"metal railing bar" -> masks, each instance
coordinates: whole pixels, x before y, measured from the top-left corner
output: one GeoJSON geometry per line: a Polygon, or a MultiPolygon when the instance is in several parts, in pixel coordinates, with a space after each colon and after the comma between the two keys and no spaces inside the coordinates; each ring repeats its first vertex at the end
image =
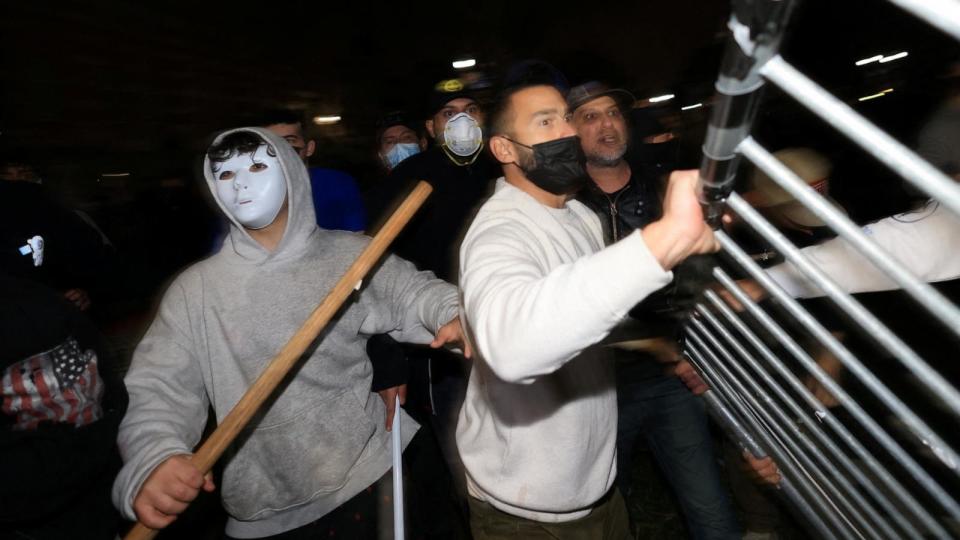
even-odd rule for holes
{"type": "Polygon", "coordinates": [[[927,283],[916,277],[899,262],[866,236],[859,227],[841,212],[835,208],[805,182],[751,137],[747,137],[738,147],[739,151],[762,170],[779,185],[820,218],[878,268],[885,273],[934,315],[939,318],[947,329],[960,338],[960,309],[927,283]]]}
{"type": "Polygon", "coordinates": [[[838,480],[843,479],[839,472],[823,454],[821,450],[810,443],[795,424],[785,414],[771,397],[739,369],[740,377],[736,376],[726,364],[736,366],[736,362],[730,353],[706,327],[702,322],[693,317],[690,322],[693,326],[687,326],[687,335],[713,360],[713,364],[719,371],[718,375],[731,383],[736,391],[744,398],[764,421],[768,430],[772,431],[781,443],[811,476],[815,484],[819,485],[838,506],[844,509],[840,512],[846,521],[854,520],[858,524],[850,526],[873,538],[882,538],[875,525],[879,525],[882,520],[876,512],[852,487],[848,482],[839,482],[842,492],[822,469],[826,468],[838,480]],[[806,451],[800,447],[796,440],[805,441],[806,451]],[[727,362],[722,362],[713,351],[719,352],[719,356],[725,358],[727,362]],[[860,507],[855,507],[850,498],[856,499],[860,507]],[[740,380],[745,380],[750,384],[750,390],[740,380]],[[820,463],[818,465],[808,456],[812,456],[820,463]],[[868,522],[864,514],[872,519],[873,523],[868,522]],[[709,343],[710,347],[703,341],[704,337],[709,343]],[[776,419],[770,411],[776,412],[776,419]],[[791,436],[787,429],[793,432],[791,436]]]}
{"type": "Polygon", "coordinates": [[[873,124],[797,70],[778,55],[770,59],[761,69],[763,76],[859,145],[865,150],[912,184],[946,206],[955,215],[960,216],[960,186],[898,141],[873,124]]]}
{"type": "Polygon", "coordinates": [[[960,4],[955,0],[889,0],[890,2],[907,11],[960,41],[960,4]]]}
{"type": "MultiPolygon", "coordinates": [[[[823,447],[818,447],[783,410],[773,396],[777,395],[786,402],[795,415],[798,411],[795,403],[782,387],[768,377],[763,379],[772,392],[768,393],[746,370],[706,327],[703,322],[693,319],[692,323],[702,330],[703,334],[721,354],[729,368],[721,365],[721,369],[727,373],[739,388],[743,384],[737,381],[745,381],[750,387],[751,394],[759,396],[764,402],[771,404],[771,409],[777,416],[780,422],[787,425],[809,454],[817,460],[819,467],[809,463],[808,468],[825,469],[828,474],[838,482],[848,496],[853,498],[877,526],[888,535],[892,534],[893,528],[889,522],[880,515],[872,504],[866,500],[833,463],[831,458],[844,463],[847,469],[855,469],[853,463],[834,445],[826,445],[826,453],[823,447]],[[730,369],[736,371],[736,377],[731,373],[730,369]]],[[[698,304],[697,310],[726,342],[731,344],[738,354],[751,365],[755,365],[756,361],[733,337],[730,333],[703,304],[698,304]]],[[[871,525],[860,523],[863,528],[873,533],[875,537],[881,537],[880,533],[871,525]]],[[[805,453],[798,449],[794,452],[801,456],[805,453]]],[[[766,410],[761,408],[761,414],[766,414],[766,410]]],[[[801,417],[807,416],[801,409],[801,417]]],[[[741,393],[747,392],[744,388],[741,393]]]]}
{"type": "MultiPolygon", "coordinates": [[[[818,268],[814,265],[781,233],[737,194],[733,193],[727,200],[729,207],[768,241],[791,263],[825,292],[838,307],[857,322],[872,339],[884,347],[938,397],[947,405],[955,417],[960,418],[960,393],[942,376],[934,370],[910,348],[858,302],[842,290],[818,268]]],[[[921,419],[885,386],[857,359],[818,323],[815,327],[808,327],[812,334],[823,336],[827,341],[821,340],[851,372],[869,388],[894,412],[901,416],[914,433],[942,449],[946,465],[960,477],[960,457],[921,419]]],[[[778,285],[776,297],[788,297],[778,285]]],[[[791,297],[791,304],[800,307],[791,297]]],[[[804,311],[807,320],[814,320],[804,311]]]]}
{"type": "MultiPolygon", "coordinates": [[[[960,507],[901,446],[897,443],[831,378],[803,350],[771,317],[762,310],[721,269],[715,269],[714,274],[748,311],[754,317],[817,379],[870,435],[882,445],[937,502],[948,513],[956,519],[960,518],[960,507]]],[[[777,299],[785,306],[792,305],[791,313],[808,325],[820,328],[830,340],[837,341],[791,298],[772,283],[762,283],[769,280],[762,270],[754,261],[723,233],[719,232],[717,236],[724,248],[760,283],[779,293],[777,299]]],[[[924,519],[925,526],[930,530],[943,529],[936,522],[924,519]]],[[[913,508],[919,507],[916,501],[903,501],[913,508]]],[[[915,514],[922,515],[926,512],[921,510],[915,514]]],[[[825,338],[817,336],[822,342],[825,338]]]]}
{"type": "MultiPolygon", "coordinates": [[[[758,458],[766,457],[768,453],[755,438],[754,433],[747,429],[738,418],[731,401],[722,394],[721,387],[714,379],[712,373],[704,369],[702,356],[698,350],[688,347],[685,351],[686,355],[697,368],[711,389],[700,396],[707,402],[709,409],[720,424],[730,430],[738,441],[754,456],[758,458]]],[[[821,515],[816,511],[813,504],[797,487],[790,477],[785,474],[781,474],[781,481],[777,487],[783,494],[804,517],[823,538],[832,539],[838,537],[832,527],[828,526],[821,515]]],[[[774,459],[778,461],[784,457],[774,454],[774,459]]],[[[814,497],[814,501],[820,501],[820,497],[814,497]]]]}
{"type": "MultiPolygon", "coordinates": [[[[879,492],[876,487],[822,429],[818,422],[824,422],[847,447],[851,449],[897,498],[905,502],[908,507],[912,504],[925,516],[921,521],[935,521],[922,507],[916,504],[906,488],[883,468],[873,455],[835,418],[828,408],[824,407],[807,387],[797,380],[786,366],[734,312],[712,291],[707,290],[704,295],[714,306],[784,380],[796,394],[800,396],[813,411],[813,415],[809,414],[787,393],[781,394],[793,412],[810,430],[820,443],[831,449],[832,454],[840,456],[844,467],[887,513],[892,516],[904,531],[914,537],[920,536],[919,532],[888,499],[879,492]]],[[[727,341],[736,348],[747,361],[753,371],[771,388],[777,388],[777,384],[761,364],[730,334],[727,341]]],[[[720,333],[730,333],[718,321],[720,333]]],[[[708,320],[715,317],[710,313],[708,320]]]]}

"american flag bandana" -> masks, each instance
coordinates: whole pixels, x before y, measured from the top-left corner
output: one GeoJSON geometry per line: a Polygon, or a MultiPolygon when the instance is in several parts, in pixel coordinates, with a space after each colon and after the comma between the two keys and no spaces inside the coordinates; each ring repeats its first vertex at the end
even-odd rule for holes
{"type": "Polygon", "coordinates": [[[4,372],[0,384],[3,413],[15,417],[14,430],[34,430],[42,422],[66,423],[79,427],[92,423],[102,416],[101,400],[104,390],[104,384],[98,372],[96,353],[92,350],[82,351],[75,339],[71,337],[64,343],[50,350],[33,356],[9,366],[4,372]]]}

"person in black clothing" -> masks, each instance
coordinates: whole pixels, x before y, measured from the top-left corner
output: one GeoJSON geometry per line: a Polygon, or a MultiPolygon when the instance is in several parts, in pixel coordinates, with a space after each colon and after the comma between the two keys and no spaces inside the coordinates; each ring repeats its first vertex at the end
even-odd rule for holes
{"type": "Polygon", "coordinates": [[[0,538],[59,539],[63,538],[114,539],[117,533],[120,518],[110,502],[110,488],[121,464],[116,445],[117,429],[126,407],[126,391],[93,324],[59,293],[37,283],[0,273],[0,386],[2,405],[0,414],[0,495],[0,538]]]}
{"type": "Polygon", "coordinates": [[[60,206],[49,197],[41,183],[0,176],[0,271],[39,283],[57,291],[83,311],[91,306],[91,290],[104,282],[107,265],[107,249],[98,231],[89,225],[76,214],[60,206]]]}
{"type": "MultiPolygon", "coordinates": [[[[421,270],[430,270],[442,279],[456,284],[460,241],[476,210],[491,190],[499,169],[485,151],[482,134],[483,112],[474,95],[467,91],[449,92],[434,91],[430,99],[430,117],[425,120],[424,127],[433,142],[431,147],[400,162],[369,196],[369,216],[379,216],[380,224],[390,213],[391,207],[410,191],[419,180],[425,180],[432,186],[433,192],[394,242],[391,250],[397,255],[411,261],[421,270]]],[[[411,465],[412,473],[420,476],[418,489],[424,492],[415,498],[421,501],[434,500],[437,505],[449,505],[454,493],[450,489],[446,471],[438,471],[433,461],[445,461],[452,475],[453,487],[460,496],[461,507],[465,507],[465,481],[454,440],[457,415],[465,393],[469,364],[458,356],[445,351],[398,344],[387,335],[379,335],[369,339],[367,350],[374,367],[374,392],[409,382],[410,389],[397,390],[407,398],[405,409],[422,424],[429,425],[436,437],[440,454],[431,454],[436,449],[424,444],[417,446],[420,463],[411,465]]],[[[455,523],[433,523],[435,536],[443,536],[438,528],[449,534],[466,537],[466,521],[455,523]]],[[[429,509],[436,520],[438,506],[429,509]]]]}
{"type": "MultiPolygon", "coordinates": [[[[678,325],[669,318],[650,317],[651,309],[671,309],[676,293],[675,288],[651,303],[645,302],[633,310],[632,316],[643,320],[645,336],[660,336],[665,346],[656,348],[656,352],[617,351],[618,416],[618,486],[625,495],[631,493],[634,447],[639,437],[643,437],[679,501],[691,536],[695,538],[739,538],[739,529],[730,500],[720,481],[704,406],[678,377],[664,372],[663,362],[673,364],[674,373],[686,378],[694,372],[685,362],[676,363],[679,358],[671,345],[678,325]]],[[[656,166],[627,161],[628,132],[624,114],[635,100],[626,90],[612,89],[598,82],[590,82],[570,89],[568,102],[586,159],[586,169],[592,181],[576,198],[596,211],[603,223],[606,242],[612,243],[659,218],[661,213],[656,166]]],[[[645,492],[658,491],[655,474],[642,479],[645,492]]],[[[652,518],[634,525],[648,526],[647,520],[662,526],[665,520],[652,518]]],[[[648,503],[664,497],[656,494],[645,498],[648,503]]]]}
{"type": "Polygon", "coordinates": [[[459,240],[475,209],[492,188],[492,180],[499,175],[489,155],[484,152],[480,128],[484,120],[482,109],[476,99],[468,92],[446,93],[435,91],[431,98],[431,115],[425,122],[425,129],[434,142],[429,149],[406,159],[397,165],[372,195],[369,215],[383,219],[389,214],[389,207],[410,190],[418,180],[426,180],[433,188],[432,194],[393,244],[393,252],[414,263],[419,269],[433,271],[440,279],[456,282],[459,240]]]}

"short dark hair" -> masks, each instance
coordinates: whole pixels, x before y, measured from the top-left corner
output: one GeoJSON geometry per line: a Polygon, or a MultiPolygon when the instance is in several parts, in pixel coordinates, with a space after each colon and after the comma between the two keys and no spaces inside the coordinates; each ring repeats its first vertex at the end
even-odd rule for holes
{"type": "Polygon", "coordinates": [[[549,87],[555,89],[562,94],[562,89],[556,85],[540,82],[542,83],[531,83],[504,88],[499,94],[488,116],[487,129],[489,136],[510,134],[514,117],[512,102],[512,97],[516,94],[524,90],[535,87],[549,87]]]}
{"type": "Polygon", "coordinates": [[[207,156],[211,163],[216,164],[221,163],[229,159],[235,155],[241,155],[253,152],[262,145],[266,145],[268,155],[276,157],[277,153],[275,148],[265,140],[255,133],[248,131],[239,131],[228,134],[208,149],[207,156]]]}
{"type": "Polygon", "coordinates": [[[553,66],[543,61],[534,59],[521,62],[510,67],[503,81],[503,85],[488,115],[487,130],[490,136],[501,135],[509,132],[513,119],[512,98],[516,93],[529,88],[541,86],[547,86],[556,89],[561,95],[565,96],[569,86],[563,74],[553,66]]]}
{"type": "Polygon", "coordinates": [[[305,116],[303,111],[292,109],[274,108],[276,109],[267,109],[260,111],[257,115],[253,117],[252,125],[264,127],[279,124],[297,124],[304,128],[306,127],[305,116]]]}
{"type": "Polygon", "coordinates": [[[421,136],[419,125],[407,111],[401,110],[396,110],[385,113],[377,122],[376,127],[376,142],[379,147],[382,137],[385,131],[390,128],[399,125],[406,127],[414,132],[418,138],[421,136]]]}

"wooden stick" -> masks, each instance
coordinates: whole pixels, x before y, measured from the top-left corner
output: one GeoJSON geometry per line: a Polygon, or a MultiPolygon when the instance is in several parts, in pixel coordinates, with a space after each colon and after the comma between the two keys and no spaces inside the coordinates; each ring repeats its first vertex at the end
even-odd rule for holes
{"type": "MultiPolygon", "coordinates": [[[[323,301],[268,365],[216,429],[191,458],[191,462],[204,474],[208,472],[280,383],[370,270],[375,265],[391,243],[412,217],[432,191],[432,187],[424,181],[420,181],[365,248],[323,301]]],[[[125,540],[148,540],[154,538],[159,531],[138,523],[125,535],[125,540]]]]}

